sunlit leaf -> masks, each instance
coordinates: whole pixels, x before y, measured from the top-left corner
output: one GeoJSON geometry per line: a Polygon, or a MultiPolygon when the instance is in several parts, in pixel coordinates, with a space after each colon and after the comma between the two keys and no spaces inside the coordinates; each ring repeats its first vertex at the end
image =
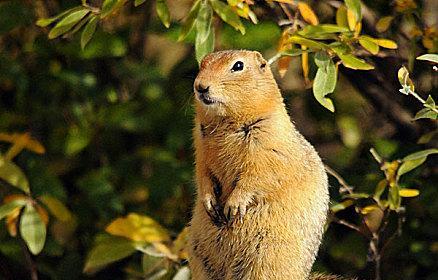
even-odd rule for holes
{"type": "MultiPolygon", "coordinates": [[[[301,61],[303,73],[303,76],[305,80],[306,84],[310,83],[309,76],[309,54],[307,53],[302,53],[301,57],[301,61]]],[[[303,46],[300,47],[304,50],[308,48],[304,46],[303,46]]]]}
{"type": "Polygon", "coordinates": [[[394,41],[387,39],[377,39],[373,38],[373,41],[380,46],[385,48],[392,49],[397,49],[398,46],[397,45],[394,41]]]}
{"type": "Polygon", "coordinates": [[[336,86],[337,78],[337,73],[336,68],[333,62],[328,55],[324,52],[318,52],[315,56],[315,62],[318,68],[314,81],[313,86],[313,92],[316,99],[319,103],[332,112],[334,112],[334,107],[333,103],[330,99],[325,97],[327,95],[333,92],[336,86]]]}
{"type": "Polygon", "coordinates": [[[102,7],[101,14],[101,18],[104,18],[112,14],[113,14],[123,6],[127,1],[128,0],[104,0],[102,7]]]}
{"type": "Polygon", "coordinates": [[[287,41],[291,43],[299,44],[310,48],[317,49],[327,49],[328,47],[326,44],[318,42],[314,40],[308,39],[298,35],[291,35],[287,41]]]}
{"type": "Polygon", "coordinates": [[[132,242],[126,239],[118,237],[113,236],[109,236],[95,242],[96,243],[89,253],[85,263],[84,269],[84,273],[90,274],[95,272],[103,268],[109,264],[127,257],[133,254],[136,250],[132,242]]]}
{"type": "Polygon", "coordinates": [[[214,47],[214,30],[212,26],[212,10],[210,6],[206,3],[202,2],[196,21],[196,28],[197,32],[196,36],[195,45],[196,57],[199,64],[204,56],[213,51],[214,47]]]}
{"type": "Polygon", "coordinates": [[[380,209],[380,207],[378,205],[374,204],[370,205],[364,207],[360,209],[360,212],[363,214],[368,214],[378,209],[380,209]]]}
{"type": "Polygon", "coordinates": [[[396,185],[389,188],[389,197],[388,195],[389,201],[389,205],[391,210],[396,210],[400,207],[401,203],[401,197],[399,193],[399,187],[396,185]]]}
{"type": "Polygon", "coordinates": [[[347,9],[345,5],[341,5],[337,10],[336,15],[336,24],[341,27],[348,28],[349,26],[347,16],[347,9]]]}
{"type": "Polygon", "coordinates": [[[200,6],[201,0],[197,0],[193,5],[183,25],[182,26],[178,39],[178,41],[180,41],[184,40],[193,28],[195,24],[196,18],[198,14],[200,6]]]}
{"type": "Polygon", "coordinates": [[[362,36],[360,37],[359,38],[359,42],[361,46],[374,55],[376,55],[379,51],[379,45],[375,42],[370,37],[366,36],[362,36]]]}
{"type": "Polygon", "coordinates": [[[416,58],[418,60],[424,60],[436,63],[438,63],[438,54],[426,54],[422,55],[416,58]]]}
{"type": "Polygon", "coordinates": [[[20,234],[23,239],[28,247],[31,253],[35,255],[39,254],[42,250],[44,246],[46,237],[46,227],[42,219],[36,210],[31,204],[27,204],[22,214],[20,221],[20,234]]]}
{"type": "Polygon", "coordinates": [[[375,200],[379,200],[381,196],[385,190],[387,186],[387,181],[383,179],[377,185],[373,196],[375,200]]]}
{"type": "Polygon", "coordinates": [[[334,205],[330,207],[330,210],[334,213],[336,213],[345,209],[353,205],[353,200],[345,200],[341,202],[334,205]]]}
{"type": "Polygon", "coordinates": [[[349,32],[348,28],[335,25],[331,24],[321,24],[316,26],[310,25],[307,26],[297,33],[303,36],[309,37],[316,36],[323,34],[338,33],[345,32],[349,32]]]}
{"type": "Polygon", "coordinates": [[[113,235],[121,236],[135,241],[142,241],[151,243],[153,242],[168,241],[170,238],[168,234],[164,228],[151,218],[147,216],[144,216],[132,213],[125,217],[114,220],[111,224],[107,226],[105,230],[109,233],[113,235]]]}
{"type": "Polygon", "coordinates": [[[301,2],[298,2],[298,10],[299,10],[301,15],[305,21],[313,25],[318,25],[319,22],[317,17],[315,13],[312,9],[307,3],[303,2],[299,1],[301,2]]]}
{"type": "Polygon", "coordinates": [[[339,54],[337,55],[341,58],[343,65],[349,68],[357,70],[367,70],[374,69],[374,66],[371,65],[367,63],[363,60],[356,57],[350,54],[339,54]]]}
{"type": "Polygon", "coordinates": [[[4,204],[0,206],[0,220],[2,219],[14,211],[15,209],[23,207],[26,203],[26,200],[22,199],[17,199],[10,202],[4,204]]]}
{"type": "Polygon", "coordinates": [[[63,203],[56,198],[48,195],[46,195],[39,197],[39,198],[43,204],[47,207],[54,217],[55,217],[61,221],[65,222],[69,221],[72,217],[71,213],[63,203]]]}
{"type": "Polygon", "coordinates": [[[25,175],[19,167],[12,162],[7,160],[0,157],[0,179],[4,180],[5,181],[11,185],[18,188],[26,193],[30,193],[29,183],[25,175]]]}
{"type": "Polygon", "coordinates": [[[422,119],[426,118],[436,120],[438,116],[437,112],[436,112],[429,108],[424,108],[417,112],[414,118],[415,120],[422,119]]]}
{"type": "Polygon", "coordinates": [[[11,142],[13,145],[8,151],[5,156],[5,158],[10,160],[16,156],[20,152],[24,149],[26,149],[36,153],[41,154],[45,153],[45,149],[43,145],[38,141],[31,137],[30,133],[16,133],[10,134],[4,133],[0,133],[0,141],[11,142]]]}
{"type": "Polygon", "coordinates": [[[344,196],[346,197],[355,199],[368,198],[370,197],[370,195],[366,193],[352,193],[350,194],[345,194],[344,196]]]}
{"type": "Polygon", "coordinates": [[[399,190],[399,195],[402,197],[415,197],[419,195],[420,193],[420,191],[416,189],[412,189],[404,188],[399,190]]]}
{"type": "Polygon", "coordinates": [[[430,148],[432,149],[428,149],[416,152],[409,155],[403,158],[403,161],[419,159],[420,158],[428,157],[429,155],[436,154],[438,153],[438,149],[436,148],[430,148]]]}
{"type": "Polygon", "coordinates": [[[393,21],[394,17],[392,16],[387,16],[380,18],[376,24],[376,30],[379,32],[383,32],[387,30],[390,26],[392,21],[393,21]]]}
{"type": "Polygon", "coordinates": [[[356,19],[356,21],[360,21],[362,18],[361,5],[360,0],[344,0],[345,4],[346,5],[348,9],[352,11],[356,19]]]}
{"type": "Polygon", "coordinates": [[[65,11],[53,17],[49,18],[42,18],[38,20],[37,19],[36,25],[40,26],[41,27],[45,27],[58,20],[68,14],[79,10],[82,10],[83,8],[82,6],[79,6],[72,8],[65,11]]]}
{"type": "Polygon", "coordinates": [[[163,24],[166,28],[169,28],[170,24],[170,13],[167,4],[165,0],[156,0],[156,8],[157,14],[159,18],[163,24]]]}
{"type": "Polygon", "coordinates": [[[87,10],[89,9],[84,8],[83,9],[73,12],[68,15],[56,24],[54,28],[52,28],[48,35],[49,39],[53,39],[67,32],[91,11],[87,10]]]}
{"type": "Polygon", "coordinates": [[[240,20],[239,16],[235,13],[233,11],[228,5],[218,0],[210,0],[211,5],[215,12],[219,15],[222,20],[232,26],[243,34],[245,34],[245,28],[240,20]]]}
{"type": "MultiPolygon", "coordinates": [[[[398,70],[398,79],[400,83],[402,86],[406,86],[412,91],[416,90],[415,89],[415,87],[412,81],[409,76],[409,72],[407,68],[404,66],[398,70]]],[[[405,94],[409,94],[409,91],[408,93],[405,94]]]]}
{"type": "Polygon", "coordinates": [[[347,20],[348,26],[351,31],[354,31],[357,24],[357,19],[354,13],[351,9],[347,9],[347,20]]]}
{"type": "Polygon", "coordinates": [[[91,39],[93,35],[95,32],[98,21],[98,17],[93,15],[86,25],[82,33],[81,38],[81,48],[84,49],[85,47],[91,39]]]}

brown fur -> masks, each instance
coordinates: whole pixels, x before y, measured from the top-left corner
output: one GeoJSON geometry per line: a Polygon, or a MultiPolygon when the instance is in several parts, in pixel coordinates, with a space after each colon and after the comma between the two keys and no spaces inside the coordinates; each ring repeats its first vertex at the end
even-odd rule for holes
{"type": "Polygon", "coordinates": [[[195,280],[214,279],[291,279],[300,280],[308,278],[321,241],[329,201],[327,177],[321,160],[315,150],[294,127],[285,109],[280,91],[266,62],[258,52],[246,51],[223,51],[208,55],[202,63],[194,86],[209,87],[209,96],[217,103],[206,105],[197,97],[195,102],[196,112],[194,135],[196,167],[197,198],[189,233],[190,251],[189,263],[195,280]],[[235,72],[229,71],[237,60],[244,62],[244,71],[235,72]]]}

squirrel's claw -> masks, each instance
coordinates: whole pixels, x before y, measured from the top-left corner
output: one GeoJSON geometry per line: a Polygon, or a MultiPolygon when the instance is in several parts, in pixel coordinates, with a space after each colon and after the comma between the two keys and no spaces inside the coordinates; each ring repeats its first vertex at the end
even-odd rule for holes
{"type": "Polygon", "coordinates": [[[225,217],[222,211],[222,210],[221,206],[217,203],[216,199],[213,195],[209,194],[206,194],[203,200],[204,207],[206,211],[206,212],[214,224],[218,226],[224,224],[225,222],[225,217]]]}
{"type": "Polygon", "coordinates": [[[232,223],[238,217],[241,221],[245,215],[247,211],[247,206],[250,204],[251,200],[237,200],[235,201],[231,196],[226,203],[224,209],[224,214],[228,223],[232,223]]]}

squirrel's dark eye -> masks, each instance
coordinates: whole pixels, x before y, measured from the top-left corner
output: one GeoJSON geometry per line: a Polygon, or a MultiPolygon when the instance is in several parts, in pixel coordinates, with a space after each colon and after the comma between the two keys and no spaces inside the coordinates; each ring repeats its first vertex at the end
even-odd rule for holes
{"type": "Polygon", "coordinates": [[[241,61],[237,61],[233,66],[231,70],[231,72],[242,71],[244,67],[244,63],[241,61]]]}

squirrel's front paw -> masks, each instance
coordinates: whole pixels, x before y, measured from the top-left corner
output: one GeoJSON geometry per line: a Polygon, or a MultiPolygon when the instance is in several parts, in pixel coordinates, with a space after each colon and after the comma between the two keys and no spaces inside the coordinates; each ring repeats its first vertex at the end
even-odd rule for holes
{"type": "Polygon", "coordinates": [[[224,209],[224,214],[229,223],[232,223],[236,217],[242,219],[246,213],[249,206],[253,201],[253,197],[248,195],[244,195],[237,193],[233,192],[228,199],[225,204],[224,209]]]}
{"type": "Polygon", "coordinates": [[[207,213],[215,225],[221,225],[225,224],[225,217],[222,211],[221,207],[218,203],[214,195],[209,193],[204,195],[203,200],[204,207],[207,213]]]}

